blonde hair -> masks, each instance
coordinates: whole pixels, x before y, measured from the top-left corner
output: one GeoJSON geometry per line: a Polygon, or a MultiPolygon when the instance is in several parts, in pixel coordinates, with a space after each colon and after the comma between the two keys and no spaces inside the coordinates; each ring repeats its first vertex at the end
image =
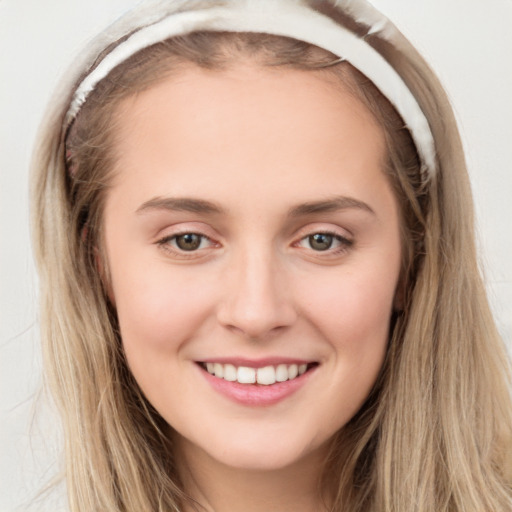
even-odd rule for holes
{"type": "MultiPolygon", "coordinates": [[[[428,182],[421,179],[419,159],[407,130],[390,104],[366,78],[346,63],[331,65],[336,57],[307,43],[271,35],[199,32],[177,37],[141,51],[113,71],[91,94],[67,136],[66,145],[60,130],[70,94],[49,118],[33,166],[33,234],[41,282],[43,347],[46,376],[64,424],[68,492],[71,511],[179,511],[188,500],[177,472],[167,425],[142,394],[125,361],[115,313],[104,290],[109,268],[97,270],[102,248],[102,209],[116,159],[111,150],[116,132],[116,108],[123,98],[145,89],[190,63],[214,70],[235,65],[243,58],[259,65],[290,67],[319,73],[354,93],[371,111],[385,132],[388,150],[387,172],[402,209],[404,260],[402,272],[403,310],[395,316],[387,356],[377,383],[360,412],[337,434],[324,474],[326,501],[332,511],[410,512],[415,511],[458,512],[504,512],[512,509],[512,420],[509,363],[489,309],[475,251],[471,195],[461,144],[452,111],[443,89],[421,57],[405,40],[400,40],[400,49],[373,34],[365,38],[389,61],[407,83],[428,118],[436,143],[439,173],[428,182]]],[[[356,32],[367,33],[367,28],[324,5],[324,11],[356,32]]]]}

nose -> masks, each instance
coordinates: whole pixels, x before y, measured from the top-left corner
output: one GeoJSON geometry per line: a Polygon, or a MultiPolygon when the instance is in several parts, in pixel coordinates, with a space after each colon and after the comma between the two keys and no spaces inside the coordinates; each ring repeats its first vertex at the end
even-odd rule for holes
{"type": "Polygon", "coordinates": [[[217,317],[220,324],[227,328],[253,340],[262,340],[292,325],[297,317],[289,291],[286,274],[280,266],[276,257],[272,257],[270,251],[261,251],[247,250],[234,261],[231,261],[224,277],[222,298],[217,308],[217,317]]]}

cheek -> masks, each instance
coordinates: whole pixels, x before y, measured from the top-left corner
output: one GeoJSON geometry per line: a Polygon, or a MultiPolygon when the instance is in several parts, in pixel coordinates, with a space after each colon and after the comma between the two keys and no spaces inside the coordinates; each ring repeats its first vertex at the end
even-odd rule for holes
{"type": "Polygon", "coordinates": [[[169,389],[173,390],[173,396],[189,396],[189,380],[180,377],[187,366],[186,348],[190,340],[195,338],[205,326],[213,301],[209,292],[205,287],[190,287],[190,280],[178,272],[172,272],[168,269],[157,271],[137,268],[119,274],[120,280],[113,279],[120,330],[123,347],[130,370],[145,395],[159,411],[166,411],[172,419],[179,414],[180,401],[168,401],[169,389]]]}
{"type": "Polygon", "coordinates": [[[317,322],[319,328],[328,332],[331,339],[359,340],[361,344],[367,338],[387,338],[390,319],[392,312],[396,283],[396,279],[390,279],[383,276],[375,276],[371,273],[364,275],[356,273],[345,273],[342,278],[327,276],[323,279],[316,278],[313,286],[302,292],[307,298],[307,308],[311,313],[312,320],[317,322]]]}
{"type": "Polygon", "coordinates": [[[191,286],[191,281],[186,272],[176,272],[170,267],[155,266],[154,270],[140,265],[133,265],[129,268],[123,264],[124,269],[118,268],[112,278],[117,311],[123,344],[131,366],[138,360],[143,361],[152,358],[157,362],[162,355],[179,351],[182,344],[197,334],[197,325],[203,325],[210,312],[211,306],[215,301],[211,297],[213,290],[204,281],[202,286],[191,286]]]}
{"type": "Polygon", "coordinates": [[[382,368],[388,344],[395,285],[395,280],[373,274],[347,273],[336,280],[340,285],[332,285],[332,279],[316,280],[316,285],[308,295],[309,317],[322,338],[327,341],[331,349],[327,364],[330,368],[332,376],[323,395],[326,401],[322,406],[331,413],[325,420],[325,425],[330,426],[335,430],[349,421],[361,407],[369,395],[382,368]]]}
{"type": "Polygon", "coordinates": [[[347,265],[342,268],[319,275],[309,282],[300,290],[310,320],[321,335],[330,345],[337,368],[336,373],[337,377],[332,384],[350,392],[344,396],[351,396],[354,414],[371,390],[383,363],[388,344],[395,291],[399,273],[400,261],[398,254],[389,266],[373,262],[373,265],[347,265]]]}

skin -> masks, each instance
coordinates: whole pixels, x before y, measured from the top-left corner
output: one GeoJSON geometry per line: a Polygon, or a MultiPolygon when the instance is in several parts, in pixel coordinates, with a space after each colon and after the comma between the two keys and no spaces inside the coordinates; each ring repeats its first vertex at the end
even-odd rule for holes
{"type": "Polygon", "coordinates": [[[330,438],[358,412],[375,382],[384,359],[401,262],[399,210],[382,168],[385,152],[383,133],[363,104],[319,72],[266,69],[253,65],[238,65],[227,71],[205,71],[191,66],[120,105],[116,176],[107,197],[104,214],[106,258],[111,277],[110,294],[118,313],[122,339],[130,369],[150,402],[174,429],[183,479],[189,492],[209,510],[219,512],[239,510],[319,511],[317,481],[330,438]],[[255,359],[267,357],[296,357],[319,363],[304,385],[284,400],[266,407],[242,405],[220,394],[210,385],[196,361],[234,356],[255,359]],[[197,251],[179,251],[176,234],[193,233],[204,235],[197,251]],[[331,249],[316,250],[308,236],[317,233],[335,233],[331,249]],[[180,197],[203,203],[169,202],[180,197]],[[204,201],[215,207],[205,211],[204,201]]]}

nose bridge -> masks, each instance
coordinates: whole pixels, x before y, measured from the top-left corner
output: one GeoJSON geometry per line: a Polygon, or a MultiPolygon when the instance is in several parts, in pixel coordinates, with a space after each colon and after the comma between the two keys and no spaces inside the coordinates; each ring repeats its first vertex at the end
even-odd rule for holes
{"type": "Polygon", "coordinates": [[[248,337],[255,338],[260,338],[278,329],[291,325],[295,317],[294,308],[286,292],[286,274],[283,269],[278,256],[268,242],[264,244],[250,244],[238,250],[231,259],[224,291],[224,298],[219,308],[219,321],[224,325],[242,332],[248,337]]]}

